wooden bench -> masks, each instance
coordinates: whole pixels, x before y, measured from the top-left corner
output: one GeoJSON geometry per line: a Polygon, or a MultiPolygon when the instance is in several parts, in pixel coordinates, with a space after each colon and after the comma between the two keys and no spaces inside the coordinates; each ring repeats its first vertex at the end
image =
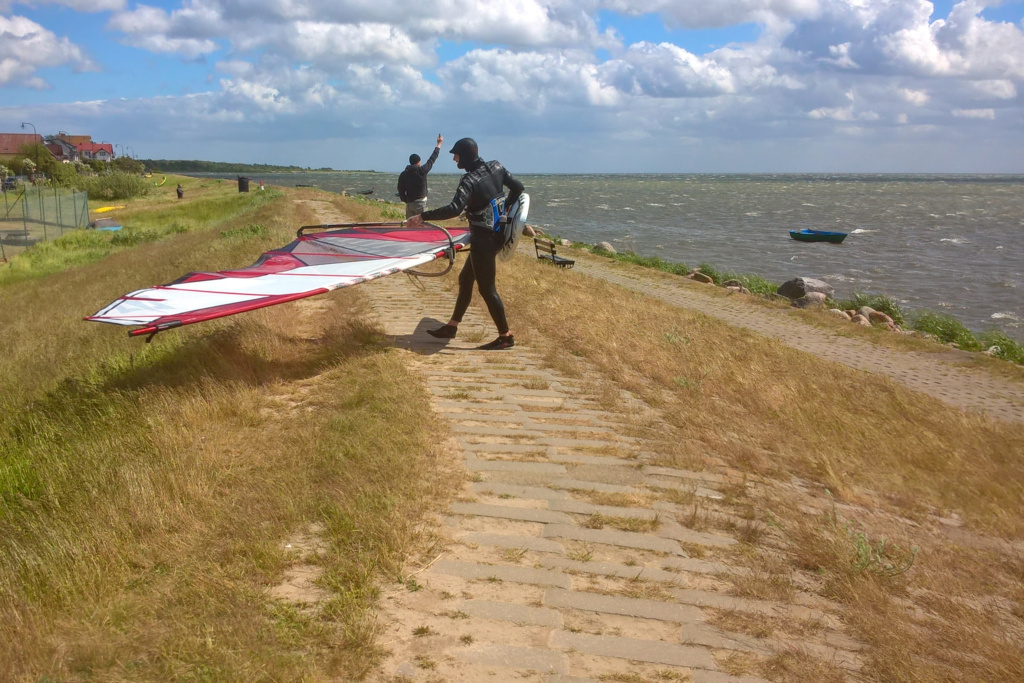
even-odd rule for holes
{"type": "Polygon", "coordinates": [[[576,264],[574,260],[556,255],[556,246],[553,241],[536,238],[534,240],[536,253],[538,259],[542,259],[549,260],[557,266],[564,268],[571,268],[576,264]]]}

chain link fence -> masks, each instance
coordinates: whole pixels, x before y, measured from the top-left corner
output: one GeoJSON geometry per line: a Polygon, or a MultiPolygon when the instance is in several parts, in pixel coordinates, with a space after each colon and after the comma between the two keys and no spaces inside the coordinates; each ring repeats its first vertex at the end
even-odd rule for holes
{"type": "Polygon", "coordinates": [[[41,188],[24,186],[3,192],[3,203],[0,212],[0,261],[6,261],[30,246],[39,242],[55,239],[70,230],[87,227],[89,219],[88,206],[88,193],[62,188],[41,188]]]}

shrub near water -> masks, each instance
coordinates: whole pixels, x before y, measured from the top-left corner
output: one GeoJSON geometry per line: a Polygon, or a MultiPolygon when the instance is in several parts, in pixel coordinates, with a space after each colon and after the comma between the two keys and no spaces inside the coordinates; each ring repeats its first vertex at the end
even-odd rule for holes
{"type": "Polygon", "coordinates": [[[92,198],[100,198],[108,200],[125,200],[147,195],[151,190],[151,183],[139,175],[116,171],[103,175],[81,178],[79,182],[81,189],[87,191],[92,198]]]}

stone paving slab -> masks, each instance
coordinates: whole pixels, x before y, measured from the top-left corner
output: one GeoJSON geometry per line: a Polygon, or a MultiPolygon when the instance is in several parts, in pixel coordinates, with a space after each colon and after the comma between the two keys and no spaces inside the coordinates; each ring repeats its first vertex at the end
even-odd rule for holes
{"type": "Polygon", "coordinates": [[[486,565],[468,562],[444,560],[435,563],[427,572],[445,574],[471,580],[496,580],[537,585],[558,587],[567,589],[571,587],[571,580],[562,573],[555,571],[503,565],[486,565]]]}
{"type": "Polygon", "coordinates": [[[531,537],[507,535],[482,532],[464,532],[456,534],[455,539],[468,543],[505,548],[519,549],[523,548],[537,552],[564,554],[564,548],[562,544],[545,539],[531,537]]]}
{"type": "Polygon", "coordinates": [[[522,472],[549,475],[565,474],[565,468],[558,464],[535,462],[523,462],[504,460],[489,460],[475,459],[466,463],[466,468],[471,471],[512,472],[522,472]]]}
{"type": "Polygon", "coordinates": [[[584,562],[561,557],[541,557],[539,563],[544,567],[564,569],[582,573],[636,580],[643,580],[656,581],[681,586],[686,586],[686,579],[680,574],[656,568],[624,565],[614,563],[594,561],[584,562]]]}
{"type": "Polygon", "coordinates": [[[475,482],[469,487],[472,491],[480,493],[490,493],[501,496],[505,495],[520,498],[540,500],[563,500],[568,498],[568,494],[564,491],[535,486],[526,486],[488,482],[475,482]]]}
{"type": "Polygon", "coordinates": [[[551,485],[566,490],[574,490],[593,491],[611,493],[627,493],[634,494],[639,492],[639,489],[626,485],[619,485],[583,480],[570,477],[563,477],[551,480],[551,485]]]}
{"type": "Polygon", "coordinates": [[[684,542],[714,547],[727,547],[739,543],[732,537],[693,530],[673,522],[667,521],[655,531],[658,536],[684,542]]]}
{"type": "Polygon", "coordinates": [[[695,607],[656,601],[552,588],[546,591],[544,597],[544,605],[551,607],[573,609],[674,622],[682,624],[702,621],[701,611],[695,607]]]}
{"type": "Polygon", "coordinates": [[[549,509],[569,513],[592,515],[598,514],[611,517],[622,517],[649,520],[654,520],[659,518],[658,512],[650,508],[621,507],[597,505],[577,500],[567,499],[565,500],[553,500],[548,502],[549,509]]]}
{"type": "Polygon", "coordinates": [[[573,520],[569,515],[559,512],[549,510],[492,505],[488,504],[455,502],[449,507],[453,513],[464,515],[474,515],[488,517],[494,517],[512,520],[546,523],[571,524],[573,520]]]}
{"type": "Polygon", "coordinates": [[[656,551],[677,554],[683,554],[677,543],[669,539],[658,538],[639,533],[614,530],[596,529],[589,529],[566,524],[549,524],[544,527],[543,538],[559,538],[624,547],[656,551]]]}
{"type": "Polygon", "coordinates": [[[566,651],[571,650],[598,656],[619,658],[629,660],[674,666],[718,670],[709,650],[703,648],[656,641],[649,641],[619,637],[573,633],[563,630],[557,630],[552,633],[550,644],[554,648],[566,651]]]}

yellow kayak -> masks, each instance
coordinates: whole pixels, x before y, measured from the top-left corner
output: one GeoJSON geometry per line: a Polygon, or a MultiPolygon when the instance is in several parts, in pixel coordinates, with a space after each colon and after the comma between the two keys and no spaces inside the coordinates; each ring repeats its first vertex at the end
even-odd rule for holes
{"type": "Polygon", "coordinates": [[[114,206],[106,206],[93,209],[93,213],[103,213],[116,210],[123,209],[127,205],[118,205],[114,206]]]}

